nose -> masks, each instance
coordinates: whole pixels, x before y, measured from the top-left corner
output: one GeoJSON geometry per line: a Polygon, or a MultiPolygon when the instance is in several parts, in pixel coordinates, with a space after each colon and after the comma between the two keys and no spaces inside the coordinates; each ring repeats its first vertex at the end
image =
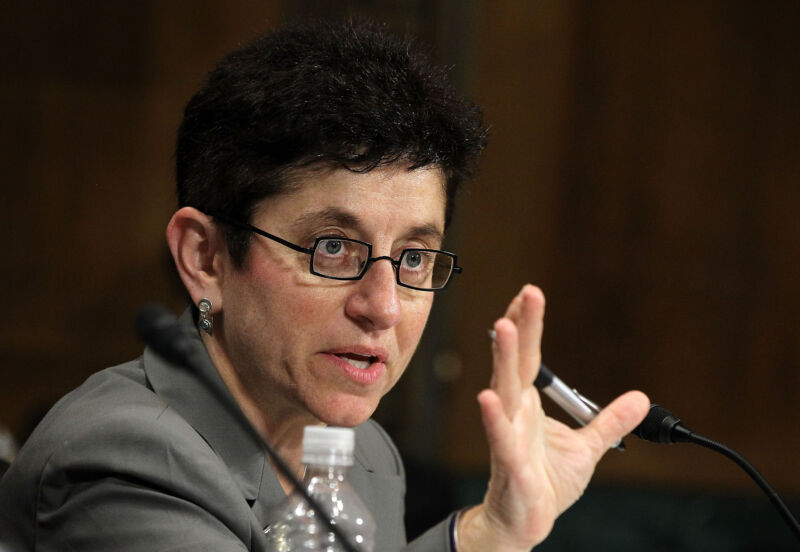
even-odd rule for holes
{"type": "Polygon", "coordinates": [[[372,261],[363,277],[354,283],[353,293],[349,296],[346,305],[346,314],[368,330],[383,330],[391,328],[399,322],[401,315],[401,308],[394,268],[391,263],[389,257],[382,257],[372,261]]]}

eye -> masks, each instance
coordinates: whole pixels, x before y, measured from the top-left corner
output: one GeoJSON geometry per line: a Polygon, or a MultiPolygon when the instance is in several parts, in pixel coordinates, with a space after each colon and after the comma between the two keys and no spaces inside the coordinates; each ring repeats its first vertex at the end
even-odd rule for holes
{"type": "Polygon", "coordinates": [[[434,256],[431,252],[419,250],[406,250],[399,270],[408,274],[414,274],[420,276],[427,274],[431,270],[434,260],[434,256]]]}
{"type": "Polygon", "coordinates": [[[350,279],[358,276],[368,258],[369,246],[346,238],[327,237],[318,239],[312,260],[312,271],[320,275],[336,278],[350,279]]]}
{"type": "Polygon", "coordinates": [[[326,254],[332,255],[336,255],[340,253],[343,249],[343,242],[340,240],[335,240],[331,239],[323,242],[323,246],[325,250],[326,254]]]}
{"type": "Polygon", "coordinates": [[[406,268],[415,269],[419,267],[423,264],[423,258],[421,253],[417,251],[409,251],[404,257],[404,263],[406,268]]]}

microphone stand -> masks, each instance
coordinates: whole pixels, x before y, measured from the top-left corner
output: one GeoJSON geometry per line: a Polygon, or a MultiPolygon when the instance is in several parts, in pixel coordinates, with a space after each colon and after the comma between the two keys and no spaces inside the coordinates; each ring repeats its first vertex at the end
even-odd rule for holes
{"type": "Polygon", "coordinates": [[[170,362],[190,371],[202,381],[203,385],[214,394],[232,415],[241,421],[253,438],[257,440],[283,476],[290,481],[293,489],[299,492],[306,502],[319,516],[328,528],[336,537],[346,552],[360,552],[350,540],[332,520],[317,501],[310,494],[281,457],[260,433],[252,425],[231,395],[225,393],[205,376],[198,368],[197,356],[199,351],[180,325],[176,317],[160,306],[150,305],[141,309],[136,317],[135,325],[138,336],[158,354],[170,362]]]}

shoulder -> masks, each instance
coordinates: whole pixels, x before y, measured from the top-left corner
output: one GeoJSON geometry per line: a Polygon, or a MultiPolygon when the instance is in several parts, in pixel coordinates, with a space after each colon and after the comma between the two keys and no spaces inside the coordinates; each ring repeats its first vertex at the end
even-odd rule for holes
{"type": "Polygon", "coordinates": [[[96,373],[55,405],[33,433],[1,481],[0,518],[15,510],[14,517],[24,517],[28,523],[45,512],[67,511],[69,501],[75,502],[81,493],[97,493],[96,489],[122,484],[126,490],[151,489],[151,494],[206,505],[213,511],[215,506],[208,503],[211,496],[221,509],[231,507],[225,498],[238,488],[225,465],[192,426],[148,387],[141,362],[137,360],[96,373]]]}
{"type": "MultiPolygon", "coordinates": [[[[0,539],[10,531],[9,539],[30,544],[35,539],[76,539],[91,527],[94,538],[117,538],[113,535],[149,524],[151,534],[170,542],[190,534],[202,542],[236,543],[220,549],[239,549],[238,544],[250,539],[249,507],[228,468],[193,427],[149,388],[139,360],[99,372],[56,404],[29,439],[0,483],[0,539]]],[[[96,549],[82,544],[77,549],[96,549]]]]}
{"type": "MultiPolygon", "coordinates": [[[[34,432],[21,453],[27,453],[48,456],[40,459],[49,462],[74,456],[101,459],[113,454],[117,455],[129,447],[142,446],[146,441],[149,445],[192,439],[193,429],[156,394],[148,387],[142,366],[142,360],[138,359],[94,374],[79,387],[60,400],[48,413],[34,432]]],[[[192,440],[202,443],[201,438],[192,440]]]]}
{"type": "Polygon", "coordinates": [[[69,470],[88,470],[98,474],[105,472],[149,481],[161,488],[168,489],[208,479],[209,472],[218,478],[228,473],[215,453],[187,421],[148,387],[141,365],[141,359],[97,373],[56,405],[32,437],[31,449],[33,464],[41,466],[42,480],[57,483],[56,479],[73,477],[69,470]]]}

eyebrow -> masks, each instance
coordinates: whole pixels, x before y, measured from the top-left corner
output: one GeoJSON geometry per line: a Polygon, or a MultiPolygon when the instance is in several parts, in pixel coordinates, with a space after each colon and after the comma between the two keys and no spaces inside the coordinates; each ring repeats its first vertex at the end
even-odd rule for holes
{"type": "MultiPolygon", "coordinates": [[[[337,225],[348,228],[352,228],[364,234],[364,229],[359,218],[354,214],[348,211],[335,207],[329,207],[320,210],[307,213],[297,218],[292,226],[297,227],[302,227],[311,224],[326,224],[337,225]]],[[[439,230],[435,224],[431,223],[425,223],[409,228],[403,237],[405,238],[416,237],[425,237],[438,239],[440,244],[444,237],[443,232],[439,230]]]]}
{"type": "Polygon", "coordinates": [[[311,224],[331,224],[358,229],[362,228],[358,219],[353,213],[337,208],[329,207],[321,210],[309,212],[297,218],[292,225],[294,227],[300,227],[307,226],[311,224]]]}

